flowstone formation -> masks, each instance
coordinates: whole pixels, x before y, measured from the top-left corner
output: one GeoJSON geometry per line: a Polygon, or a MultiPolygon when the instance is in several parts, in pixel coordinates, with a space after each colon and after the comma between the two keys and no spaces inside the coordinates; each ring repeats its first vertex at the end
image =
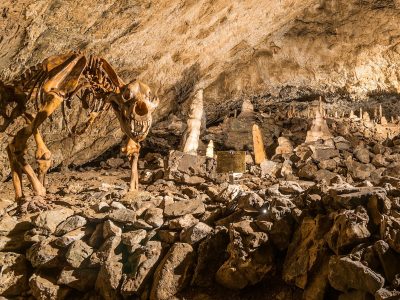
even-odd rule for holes
{"type": "MultiPolygon", "coordinates": [[[[398,299],[400,295],[400,147],[400,136],[379,140],[380,135],[369,134],[361,129],[395,132],[400,126],[396,123],[383,124],[364,118],[339,117],[327,107],[322,109],[332,138],[306,142],[307,129],[319,136],[324,127],[315,127],[315,117],[307,118],[307,107],[288,115],[283,108],[275,114],[252,112],[262,135],[275,133],[275,139],[265,138],[265,149],[273,148],[272,155],[259,164],[247,159],[247,170],[237,182],[229,183],[226,174],[216,173],[215,155],[229,146],[223,144],[224,131],[217,128],[232,123],[226,122],[208,128],[200,138],[205,145],[208,139],[217,153],[204,155],[172,150],[166,155],[147,149],[147,154],[139,162],[141,192],[129,190],[130,163],[122,156],[114,155],[100,162],[77,170],[49,173],[49,189],[54,195],[50,210],[19,215],[12,200],[12,184],[8,182],[0,193],[0,256],[2,263],[0,278],[0,296],[13,299],[119,299],[248,299],[398,299]]],[[[253,124],[249,123],[250,144],[253,124]]],[[[255,156],[256,147],[248,155],[255,156]]]]}

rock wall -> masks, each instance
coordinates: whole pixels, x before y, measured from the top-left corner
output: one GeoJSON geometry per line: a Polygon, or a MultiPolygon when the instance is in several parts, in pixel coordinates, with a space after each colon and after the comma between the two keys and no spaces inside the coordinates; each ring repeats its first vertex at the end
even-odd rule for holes
{"type": "MultiPolygon", "coordinates": [[[[160,92],[162,103],[157,113],[157,120],[164,118],[188,99],[195,89],[204,88],[205,112],[208,124],[218,121],[238,106],[244,97],[252,97],[257,107],[264,108],[279,100],[294,100],[305,101],[317,94],[323,93],[328,100],[353,99],[373,99],[382,95],[397,100],[398,81],[399,39],[400,4],[396,1],[344,1],[290,0],[261,2],[253,0],[239,2],[202,0],[144,1],[76,1],[61,2],[56,0],[19,1],[5,0],[0,5],[0,77],[7,81],[22,72],[25,68],[37,63],[49,56],[73,49],[79,49],[102,56],[109,60],[125,80],[139,78],[161,88],[160,92]]],[[[95,131],[84,137],[85,145],[69,147],[67,133],[62,127],[45,126],[44,135],[53,150],[64,149],[55,158],[56,165],[63,161],[78,163],[87,162],[121,141],[122,136],[115,119],[110,117],[105,121],[97,122],[95,131]]],[[[8,138],[3,135],[0,141],[1,155],[0,159],[1,179],[7,172],[7,165],[3,150],[8,138]]],[[[393,105],[390,100],[383,105],[393,105]]]]}

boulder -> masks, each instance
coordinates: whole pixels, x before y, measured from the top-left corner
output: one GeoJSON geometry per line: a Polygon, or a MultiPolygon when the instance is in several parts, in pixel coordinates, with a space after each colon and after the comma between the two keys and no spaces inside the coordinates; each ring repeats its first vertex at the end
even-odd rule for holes
{"type": "Polygon", "coordinates": [[[329,263],[329,272],[328,276],[331,286],[339,291],[346,292],[353,289],[364,291],[374,295],[377,290],[383,287],[385,281],[383,277],[358,261],[354,261],[350,258],[346,256],[342,257],[336,256],[331,256],[329,263]]]}
{"type": "Polygon", "coordinates": [[[31,263],[34,268],[50,268],[59,267],[62,261],[61,256],[61,250],[54,245],[54,238],[48,238],[40,242],[37,242],[28,249],[26,255],[27,258],[31,263]]]}
{"type": "Polygon", "coordinates": [[[224,227],[217,227],[216,231],[209,235],[208,235],[206,239],[201,242],[198,249],[198,254],[197,261],[193,277],[191,283],[192,285],[202,287],[211,287],[214,283],[216,273],[221,265],[222,265],[227,258],[227,247],[229,243],[229,237],[228,230],[224,227]]]}
{"type": "Polygon", "coordinates": [[[47,300],[62,300],[66,298],[69,292],[67,288],[57,285],[54,278],[36,273],[31,276],[29,280],[29,285],[31,289],[33,295],[36,299],[47,300]]]}
{"type": "Polygon", "coordinates": [[[348,210],[344,210],[334,213],[333,220],[333,225],[329,231],[325,236],[325,238],[329,246],[336,254],[340,254],[344,251],[357,244],[364,242],[371,234],[367,227],[369,220],[368,214],[364,208],[360,206],[356,211],[348,210]]]}
{"type": "Polygon", "coordinates": [[[96,280],[95,287],[96,291],[101,295],[104,300],[113,300],[120,299],[119,292],[118,290],[122,276],[122,270],[123,264],[117,260],[111,259],[101,263],[101,267],[96,280]]]}
{"type": "Polygon", "coordinates": [[[140,295],[147,283],[149,283],[151,277],[152,277],[158,262],[161,259],[162,249],[161,243],[157,241],[149,241],[146,245],[138,249],[129,257],[128,262],[125,267],[129,269],[128,274],[123,274],[123,282],[121,288],[121,293],[125,296],[136,295],[140,295]]]}
{"type": "Polygon", "coordinates": [[[331,226],[331,220],[326,216],[318,215],[314,218],[308,217],[304,218],[300,226],[296,231],[289,246],[283,266],[282,275],[283,279],[288,283],[292,283],[299,287],[304,289],[306,286],[308,281],[309,273],[327,254],[326,243],[323,237],[331,226]]]}
{"type": "Polygon", "coordinates": [[[88,245],[83,241],[82,240],[78,240],[74,242],[73,242],[69,248],[65,256],[66,260],[69,264],[71,266],[75,268],[80,268],[84,262],[88,259],[93,252],[93,248],[88,245]]]}
{"type": "Polygon", "coordinates": [[[84,226],[87,222],[85,218],[81,216],[77,215],[75,215],[68,218],[64,221],[59,224],[56,229],[54,234],[57,236],[61,236],[80,227],[84,226]]]}
{"type": "Polygon", "coordinates": [[[163,210],[160,208],[152,207],[148,209],[147,209],[145,214],[144,216],[144,220],[150,225],[155,228],[162,226],[164,222],[163,217],[163,210]]]}
{"type": "Polygon", "coordinates": [[[189,282],[194,259],[194,250],[188,243],[175,243],[170,249],[158,266],[155,272],[152,286],[150,294],[150,300],[165,300],[169,299],[184,288],[189,282]]]}
{"type": "Polygon", "coordinates": [[[188,214],[195,214],[193,215],[201,214],[205,212],[205,208],[204,203],[199,199],[195,199],[197,200],[185,200],[177,201],[171,204],[166,205],[164,211],[164,215],[167,217],[175,217],[182,216],[188,214]]]}
{"type": "Polygon", "coordinates": [[[81,268],[77,269],[69,267],[64,267],[61,272],[58,278],[57,283],[59,285],[64,285],[70,287],[79,291],[84,292],[89,291],[94,289],[95,284],[98,274],[98,269],[94,268],[81,268]]]}
{"type": "Polygon", "coordinates": [[[2,296],[9,297],[18,296],[29,289],[28,284],[28,275],[29,269],[24,255],[19,254],[11,252],[0,252],[0,295],[2,296]]]}
{"type": "Polygon", "coordinates": [[[207,235],[211,233],[213,229],[205,223],[199,222],[198,223],[190,227],[183,229],[181,233],[180,234],[180,241],[186,243],[190,244],[194,244],[200,241],[206,237],[207,235]]]}
{"type": "Polygon", "coordinates": [[[43,228],[49,230],[52,234],[56,229],[58,225],[74,214],[74,210],[67,208],[57,208],[59,209],[55,209],[42,212],[33,220],[33,224],[37,227],[43,228]]]}

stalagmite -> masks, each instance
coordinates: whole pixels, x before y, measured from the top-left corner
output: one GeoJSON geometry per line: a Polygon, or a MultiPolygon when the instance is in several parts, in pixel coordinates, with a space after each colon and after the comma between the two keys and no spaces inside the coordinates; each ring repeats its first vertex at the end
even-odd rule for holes
{"type": "Polygon", "coordinates": [[[379,118],[380,120],[383,116],[383,113],[382,106],[380,103],[379,108],[379,118]]]}
{"type": "Polygon", "coordinates": [[[293,146],[290,140],[286,137],[280,137],[279,136],[278,141],[279,146],[276,148],[275,153],[276,154],[288,154],[293,153],[293,146]]]}
{"type": "Polygon", "coordinates": [[[363,111],[361,107],[360,106],[360,111],[359,118],[362,119],[363,117],[363,111]]]}
{"type": "Polygon", "coordinates": [[[367,111],[365,111],[362,116],[363,121],[366,122],[370,122],[370,117],[367,111]]]}
{"type": "Polygon", "coordinates": [[[211,141],[209,142],[206,150],[206,157],[210,158],[214,158],[214,145],[213,140],[209,140],[211,141]]]}
{"type": "Polygon", "coordinates": [[[335,116],[334,114],[336,120],[338,117],[338,113],[339,112],[335,111],[335,116]]]}
{"type": "Polygon", "coordinates": [[[377,120],[378,114],[378,110],[376,106],[374,109],[373,115],[373,119],[376,120],[377,120]]]}
{"type": "Polygon", "coordinates": [[[311,128],[310,129],[307,133],[306,139],[305,143],[316,141],[320,139],[325,140],[333,138],[333,136],[329,130],[328,126],[325,119],[321,116],[320,110],[316,110],[315,117],[312,122],[311,128]]]}
{"type": "Polygon", "coordinates": [[[192,154],[197,156],[197,152],[199,141],[201,125],[201,122],[203,114],[203,89],[198,90],[195,96],[192,101],[187,122],[187,128],[184,134],[183,152],[192,154]]]}
{"type": "Polygon", "coordinates": [[[255,163],[258,164],[262,163],[266,159],[266,155],[261,131],[258,125],[254,123],[252,130],[253,139],[253,143],[255,159],[255,163]]]}
{"type": "Polygon", "coordinates": [[[242,104],[241,112],[240,113],[239,117],[250,117],[254,115],[254,107],[250,100],[251,99],[245,99],[242,104]]]}
{"type": "Polygon", "coordinates": [[[355,117],[353,109],[352,111],[351,109],[349,117],[350,119],[354,119],[355,117]]]}
{"type": "Polygon", "coordinates": [[[380,119],[380,124],[384,126],[386,126],[388,123],[387,119],[385,118],[387,117],[382,116],[380,119]]]}

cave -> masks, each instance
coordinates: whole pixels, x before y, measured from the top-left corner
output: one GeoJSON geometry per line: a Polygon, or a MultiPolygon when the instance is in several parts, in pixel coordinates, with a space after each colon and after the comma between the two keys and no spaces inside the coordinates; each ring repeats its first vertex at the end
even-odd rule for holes
{"type": "Polygon", "coordinates": [[[400,299],[400,103],[400,0],[295,0],[266,1],[186,0],[152,1],[2,0],[0,8],[0,300],[62,300],[177,299],[184,300],[255,299],[292,300],[400,299]]]}

